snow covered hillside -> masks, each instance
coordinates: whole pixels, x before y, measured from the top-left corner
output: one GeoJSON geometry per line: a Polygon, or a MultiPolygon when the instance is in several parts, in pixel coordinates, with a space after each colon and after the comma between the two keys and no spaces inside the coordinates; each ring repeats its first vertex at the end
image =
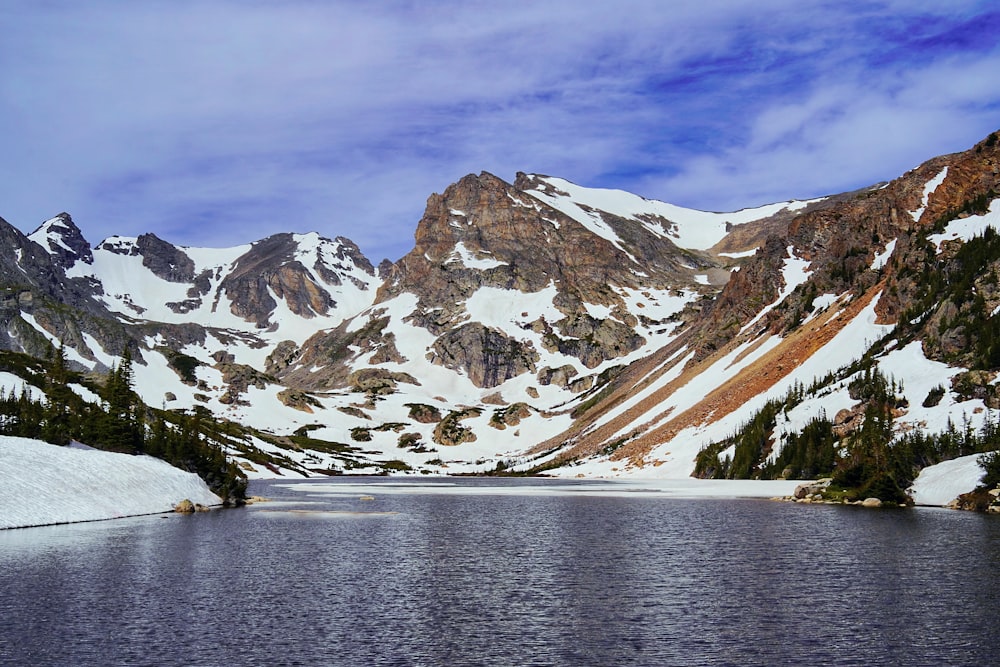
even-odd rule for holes
{"type": "MultiPolygon", "coordinates": [[[[782,244],[774,242],[734,275],[701,323],[680,332],[675,342],[629,366],[571,428],[532,450],[540,459],[559,463],[558,474],[676,477],[690,474],[756,476],[835,474],[835,481],[867,479],[873,492],[900,497],[920,464],[996,448],[997,370],[1000,366],[1000,290],[996,278],[1000,262],[1000,202],[993,163],[997,143],[987,141],[967,153],[935,159],[883,188],[862,194],[827,211],[804,215],[792,222],[782,244]],[[896,460],[897,470],[875,474],[875,463],[896,460]],[[983,164],[989,169],[986,184],[976,180],[983,164]],[[821,451],[830,453],[825,464],[814,458],[821,451]]],[[[974,488],[982,474],[971,455],[959,469],[942,462],[946,499],[937,503],[940,491],[929,492],[926,479],[915,485],[920,502],[942,504],[974,488]]]]}
{"type": "Polygon", "coordinates": [[[220,505],[222,501],[194,474],[181,471],[160,460],[144,456],[132,456],[70,446],[61,447],[30,439],[0,435],[0,529],[99,520],[171,511],[174,505],[185,499],[207,506],[220,505]]]}
{"type": "Polygon", "coordinates": [[[598,235],[620,243],[614,232],[604,221],[602,213],[638,221],[655,234],[670,238],[679,248],[708,250],[724,239],[734,225],[750,223],[771,217],[783,211],[799,211],[820,200],[783,202],[732,212],[710,212],[688,209],[664,202],[647,199],[625,191],[582,187],[564,179],[535,175],[526,175],[525,179],[533,184],[526,192],[588,227],[598,235]]]}

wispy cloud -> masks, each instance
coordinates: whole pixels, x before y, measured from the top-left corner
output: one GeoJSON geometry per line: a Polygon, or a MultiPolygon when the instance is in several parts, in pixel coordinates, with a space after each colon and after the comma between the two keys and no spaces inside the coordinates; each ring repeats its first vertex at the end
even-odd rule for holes
{"type": "Polygon", "coordinates": [[[90,238],[152,231],[176,244],[231,246],[284,230],[350,236],[375,260],[406,253],[426,198],[468,172],[487,170],[509,179],[518,170],[556,174],[589,186],[620,187],[678,204],[720,210],[853,188],[893,176],[938,153],[963,149],[1000,125],[1000,52],[992,45],[1000,20],[988,2],[914,2],[804,3],[787,0],[588,3],[548,2],[379,3],[343,2],[95,2],[7,2],[0,12],[5,38],[0,44],[0,161],[0,214],[28,231],[50,214],[69,209],[90,238]]]}

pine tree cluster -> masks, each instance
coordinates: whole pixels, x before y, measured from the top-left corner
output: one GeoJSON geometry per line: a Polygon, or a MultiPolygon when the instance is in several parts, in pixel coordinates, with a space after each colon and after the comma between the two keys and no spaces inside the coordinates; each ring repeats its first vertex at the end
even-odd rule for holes
{"type": "Polygon", "coordinates": [[[197,409],[188,414],[153,409],[145,405],[134,391],[131,353],[126,348],[121,360],[99,384],[68,368],[64,351],[59,347],[52,347],[44,360],[9,351],[0,351],[0,371],[12,372],[25,380],[19,393],[12,390],[0,395],[0,434],[40,439],[58,445],[65,445],[74,440],[102,450],[131,454],[147,454],[164,460],[178,468],[198,474],[226,503],[239,503],[245,499],[246,477],[234,462],[228,461],[218,439],[210,436],[221,428],[207,410],[197,409]],[[72,388],[73,383],[100,396],[100,402],[88,401],[72,388]]]}

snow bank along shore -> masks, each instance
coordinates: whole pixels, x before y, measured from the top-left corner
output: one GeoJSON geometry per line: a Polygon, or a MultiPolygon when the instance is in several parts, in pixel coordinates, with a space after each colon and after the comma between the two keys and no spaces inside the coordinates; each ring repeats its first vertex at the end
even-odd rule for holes
{"type": "MultiPolygon", "coordinates": [[[[61,447],[30,439],[0,436],[0,529],[89,521],[168,512],[184,498],[207,507],[223,503],[196,474],[181,471],[158,459],[99,451],[81,446],[61,447]]],[[[923,470],[910,491],[918,505],[943,506],[976,486],[983,475],[974,455],[939,464],[923,470]]],[[[628,480],[629,491],[665,492],[682,497],[762,497],[788,495],[798,482],[717,482],[687,479],[683,480],[628,480]]]]}
{"type": "Polygon", "coordinates": [[[223,502],[196,474],[184,472],[156,458],[106,452],[80,446],[62,447],[31,439],[0,436],[0,529],[100,520],[172,511],[174,505],[185,499],[206,506],[219,505],[223,502]]]}

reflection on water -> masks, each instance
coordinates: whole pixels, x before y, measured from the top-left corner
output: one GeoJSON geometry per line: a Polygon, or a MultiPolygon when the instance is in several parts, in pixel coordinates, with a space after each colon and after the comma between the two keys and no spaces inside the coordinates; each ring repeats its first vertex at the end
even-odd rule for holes
{"type": "Polygon", "coordinates": [[[993,517],[935,510],[868,511],[850,507],[802,506],[755,500],[697,500],[658,497],[648,493],[607,493],[591,484],[544,483],[521,480],[451,480],[448,485],[337,481],[255,485],[251,492],[275,499],[240,510],[0,532],[0,664],[559,665],[991,664],[998,645],[997,592],[1000,588],[1000,523],[993,517]]]}

